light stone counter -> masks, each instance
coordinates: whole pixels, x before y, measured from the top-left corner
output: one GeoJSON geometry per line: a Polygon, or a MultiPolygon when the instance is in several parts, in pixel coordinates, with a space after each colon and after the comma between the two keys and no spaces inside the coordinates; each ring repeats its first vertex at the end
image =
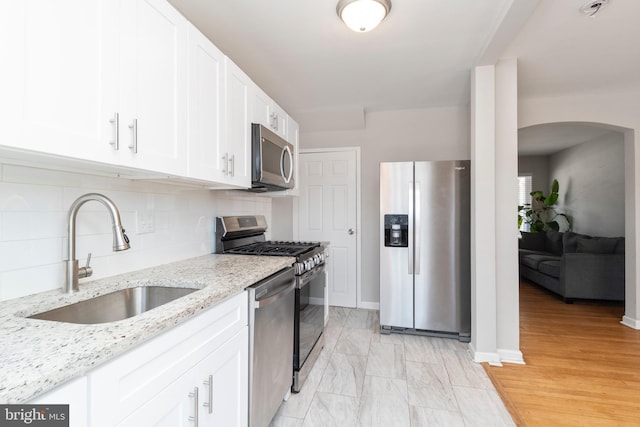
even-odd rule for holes
{"type": "Polygon", "coordinates": [[[282,269],[293,264],[295,258],[212,254],[81,284],[78,293],[69,295],[56,290],[3,302],[0,302],[0,403],[22,403],[71,379],[85,374],[97,366],[122,354],[137,345],[227,298],[242,292],[245,288],[282,269]],[[119,321],[92,325],[75,324],[29,319],[24,317],[122,289],[148,285],[197,288],[201,290],[131,318],[119,321]]]}

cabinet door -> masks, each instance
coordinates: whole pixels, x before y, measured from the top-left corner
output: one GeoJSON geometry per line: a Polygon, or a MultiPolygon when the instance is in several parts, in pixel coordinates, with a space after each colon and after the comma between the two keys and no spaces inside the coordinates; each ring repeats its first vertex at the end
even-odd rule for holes
{"type": "Polygon", "coordinates": [[[143,427],[147,426],[164,427],[189,427],[194,425],[193,421],[198,404],[196,396],[194,375],[193,371],[188,371],[172,383],[158,393],[133,413],[117,424],[120,427],[143,427]]]}
{"type": "Polygon", "coordinates": [[[189,150],[188,173],[189,177],[220,182],[226,180],[228,165],[228,154],[226,150],[224,122],[224,56],[222,52],[191,24],[189,24],[189,47],[188,51],[189,59],[189,125],[188,132],[189,150]]]}
{"type": "Polygon", "coordinates": [[[286,112],[277,104],[273,101],[271,108],[272,130],[277,134],[286,140],[288,139],[287,132],[287,120],[288,116],[286,112]]]}
{"type": "Polygon", "coordinates": [[[203,425],[222,426],[248,426],[248,328],[246,327],[216,351],[201,362],[197,367],[199,384],[203,387],[199,394],[200,398],[200,419],[203,425]]]}
{"type": "Polygon", "coordinates": [[[69,423],[70,427],[84,427],[88,425],[87,379],[83,376],[69,381],[44,394],[41,395],[30,401],[29,403],[41,405],[52,404],[69,404],[69,423]]]}
{"type": "Polygon", "coordinates": [[[124,164],[144,169],[170,174],[186,175],[187,83],[187,20],[165,0],[124,0],[122,18],[121,57],[121,113],[120,122],[121,138],[129,149],[123,159],[124,164]]]}
{"type": "Polygon", "coordinates": [[[114,130],[109,121],[117,106],[116,82],[118,65],[117,28],[118,6],[106,1],[66,0],[52,2],[47,0],[22,0],[2,3],[0,14],[0,33],[3,65],[0,69],[0,114],[3,119],[3,145],[78,158],[88,158],[104,144],[111,151],[109,141],[114,130]]]}
{"type": "Polygon", "coordinates": [[[249,98],[252,80],[235,64],[227,56],[225,60],[226,96],[226,133],[228,168],[228,182],[241,187],[247,188],[251,186],[250,154],[251,150],[251,122],[249,98]]]}
{"type": "Polygon", "coordinates": [[[256,85],[252,83],[251,92],[251,109],[252,122],[255,123],[261,124],[271,129],[273,128],[273,123],[271,113],[271,107],[272,101],[265,92],[256,85]]]}

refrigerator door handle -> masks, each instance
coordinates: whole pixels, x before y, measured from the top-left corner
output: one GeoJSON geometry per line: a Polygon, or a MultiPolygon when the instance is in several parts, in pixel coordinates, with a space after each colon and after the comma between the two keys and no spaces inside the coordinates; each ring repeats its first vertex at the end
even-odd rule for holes
{"type": "Polygon", "coordinates": [[[413,244],[413,239],[412,235],[413,230],[411,229],[413,225],[414,207],[414,183],[410,181],[408,185],[409,205],[409,221],[408,252],[408,274],[411,275],[413,274],[414,262],[413,244]]]}
{"type": "Polygon", "coordinates": [[[415,259],[414,266],[414,274],[420,274],[420,258],[421,224],[421,189],[420,182],[417,181],[414,183],[415,187],[415,199],[414,206],[415,204],[414,217],[414,255],[415,259]]]}

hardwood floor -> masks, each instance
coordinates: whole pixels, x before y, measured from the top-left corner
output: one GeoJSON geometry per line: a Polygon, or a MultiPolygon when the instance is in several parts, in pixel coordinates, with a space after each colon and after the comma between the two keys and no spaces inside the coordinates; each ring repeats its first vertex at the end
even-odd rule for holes
{"type": "Polygon", "coordinates": [[[530,427],[539,426],[640,426],[640,332],[619,324],[625,308],[617,305],[603,305],[579,302],[567,304],[538,287],[523,280],[520,284],[520,339],[526,365],[506,364],[502,367],[484,366],[517,425],[530,427]]]}

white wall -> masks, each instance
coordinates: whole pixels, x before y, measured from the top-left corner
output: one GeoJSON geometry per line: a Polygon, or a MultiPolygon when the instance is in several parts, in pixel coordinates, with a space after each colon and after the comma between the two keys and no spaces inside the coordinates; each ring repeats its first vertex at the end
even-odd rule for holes
{"type": "Polygon", "coordinates": [[[369,303],[379,303],[379,199],[379,163],[383,161],[447,160],[465,160],[470,158],[469,143],[469,113],[467,107],[401,110],[366,113],[365,129],[335,131],[305,132],[301,128],[300,141],[301,149],[361,146],[362,214],[361,234],[362,244],[362,294],[360,300],[369,303]]]}
{"type": "Polygon", "coordinates": [[[131,250],[112,253],[112,239],[110,218],[104,206],[96,202],[89,202],[81,207],[77,219],[77,255],[82,266],[88,252],[92,252],[93,278],[82,279],[80,283],[87,281],[209,253],[212,251],[213,221],[216,215],[245,214],[264,214],[271,222],[271,199],[237,191],[215,192],[165,184],[54,171],[0,163],[0,301],[58,288],[64,283],[63,261],[66,257],[67,228],[66,219],[68,208],[77,197],[88,192],[102,193],[113,200],[119,209],[126,232],[131,242],[131,250]],[[153,215],[156,232],[145,234],[136,234],[136,211],[153,215]]]}
{"type": "Polygon", "coordinates": [[[549,180],[557,179],[560,185],[560,196],[557,210],[566,214],[572,219],[572,230],[579,233],[600,236],[624,236],[624,135],[619,132],[610,132],[598,138],[561,151],[550,156],[549,180]]]}
{"type": "Polygon", "coordinates": [[[549,173],[549,156],[518,156],[518,174],[530,174],[532,177],[532,190],[541,190],[546,194],[548,194],[550,188],[549,173]]]}

